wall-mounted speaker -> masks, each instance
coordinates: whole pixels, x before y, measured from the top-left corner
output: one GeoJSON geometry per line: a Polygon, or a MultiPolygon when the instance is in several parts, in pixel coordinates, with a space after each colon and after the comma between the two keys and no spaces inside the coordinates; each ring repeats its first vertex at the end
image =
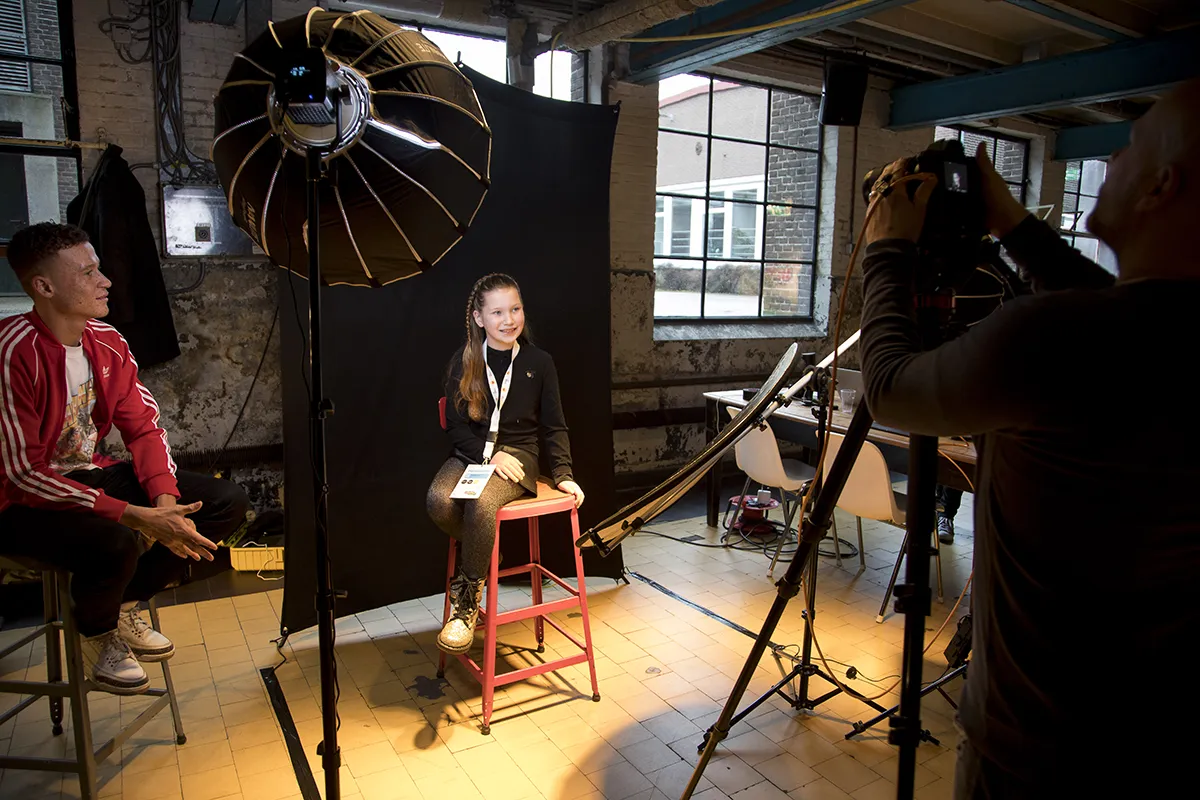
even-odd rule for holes
{"type": "Polygon", "coordinates": [[[856,126],[860,123],[867,85],[868,69],[866,65],[860,63],[837,60],[831,60],[826,63],[824,74],[824,83],[820,107],[820,122],[825,125],[842,126],[856,126]]]}

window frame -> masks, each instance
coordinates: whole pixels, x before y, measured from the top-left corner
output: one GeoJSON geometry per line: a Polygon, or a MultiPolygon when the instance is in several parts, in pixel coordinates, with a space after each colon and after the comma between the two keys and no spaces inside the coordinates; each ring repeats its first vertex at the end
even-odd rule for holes
{"type": "MultiPolygon", "coordinates": [[[[72,0],[57,0],[55,5],[57,18],[59,39],[59,58],[5,52],[0,55],[4,60],[58,67],[61,75],[64,131],[66,142],[78,142],[80,137],[78,85],[76,68],[74,26],[74,10],[72,0]]],[[[0,140],[0,153],[28,156],[46,156],[72,159],[75,163],[77,184],[82,191],[83,183],[81,148],[68,144],[50,144],[14,143],[0,140]]],[[[7,257],[8,240],[0,240],[0,257],[7,257]]],[[[0,299],[26,296],[13,293],[0,293],[0,299]]]]}
{"type": "MultiPolygon", "coordinates": [[[[707,95],[707,120],[704,132],[658,125],[655,132],[703,139],[705,143],[705,178],[699,194],[655,190],[657,209],[657,198],[679,198],[701,204],[698,215],[703,223],[699,238],[701,255],[680,256],[667,253],[651,252],[652,263],[666,259],[701,263],[700,316],[653,316],[654,323],[696,325],[704,326],[811,323],[815,321],[817,276],[818,270],[825,129],[817,122],[817,145],[812,148],[773,142],[771,122],[772,99],[775,92],[804,97],[819,102],[819,95],[783,86],[697,71],[688,74],[708,80],[707,95]],[[710,261],[738,264],[759,264],[758,313],[754,316],[706,316],[708,265],[710,261]],[[761,141],[713,133],[715,81],[766,90],[766,126],[761,141]],[[811,212],[813,216],[813,250],[811,260],[794,259],[782,260],[767,259],[765,253],[766,219],[771,208],[797,209],[811,212]],[[772,148],[782,151],[808,153],[816,159],[815,196],[813,204],[768,202],[772,148]],[[808,315],[764,316],[762,312],[765,289],[765,271],[768,264],[809,268],[808,315]],[[737,204],[751,205],[757,209],[755,225],[755,258],[711,257],[707,255],[712,200],[724,201],[724,250],[732,253],[732,231],[733,209],[737,204]],[[712,177],[713,141],[763,147],[763,170],[760,183],[748,184],[745,179],[720,179],[718,189],[723,194],[715,196],[712,177]],[[761,184],[761,200],[732,200],[733,191],[752,188],[757,192],[761,184]]],[[[669,212],[664,221],[664,250],[670,247],[669,212]]]]}

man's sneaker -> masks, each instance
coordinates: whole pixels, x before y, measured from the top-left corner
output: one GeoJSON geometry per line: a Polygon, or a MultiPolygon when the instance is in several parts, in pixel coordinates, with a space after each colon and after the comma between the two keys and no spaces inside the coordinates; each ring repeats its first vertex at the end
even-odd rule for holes
{"type": "Polygon", "coordinates": [[[450,587],[452,607],[451,617],[444,626],[437,638],[437,645],[442,651],[452,654],[459,654],[467,652],[472,644],[479,613],[479,606],[482,598],[484,579],[471,580],[460,571],[453,580],[450,587]]]}
{"type": "Polygon", "coordinates": [[[92,682],[98,689],[120,695],[131,695],[144,693],[150,686],[150,681],[128,645],[116,629],[101,635],[82,639],[82,654],[92,682]]]}
{"type": "Polygon", "coordinates": [[[937,521],[937,530],[939,542],[943,544],[953,544],[954,538],[954,523],[952,518],[943,514],[938,514],[937,521]]]}
{"type": "Polygon", "coordinates": [[[140,662],[157,662],[169,659],[174,653],[174,645],[169,639],[152,628],[142,617],[137,603],[126,603],[121,606],[117,630],[120,636],[126,643],[140,662]]]}

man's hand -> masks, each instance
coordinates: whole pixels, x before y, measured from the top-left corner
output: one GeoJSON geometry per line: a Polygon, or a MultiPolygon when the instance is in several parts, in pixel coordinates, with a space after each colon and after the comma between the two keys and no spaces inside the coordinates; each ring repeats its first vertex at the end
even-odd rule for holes
{"type": "Polygon", "coordinates": [[[500,451],[494,454],[491,458],[489,464],[496,466],[496,473],[502,477],[515,483],[520,483],[524,476],[524,470],[519,460],[515,457],[508,453],[500,451]]]}
{"type": "Polygon", "coordinates": [[[160,508],[150,508],[141,506],[129,505],[120,520],[121,524],[138,531],[162,544],[178,556],[185,558],[214,560],[213,552],[218,546],[199,534],[194,523],[186,517],[202,508],[201,502],[181,506],[173,503],[160,508]]]}
{"type": "Polygon", "coordinates": [[[585,497],[584,493],[580,486],[572,480],[566,480],[558,483],[557,488],[561,491],[571,494],[574,498],[576,507],[579,508],[583,504],[585,497]]]}
{"type": "Polygon", "coordinates": [[[982,178],[982,190],[985,206],[986,224],[990,232],[997,238],[1003,238],[1030,214],[1012,194],[1008,185],[995,169],[987,154],[987,147],[982,141],[977,148],[976,159],[982,178]]]}
{"type": "Polygon", "coordinates": [[[928,202],[938,180],[931,175],[920,177],[921,182],[913,198],[909,197],[907,182],[899,183],[901,179],[908,176],[905,160],[901,159],[886,167],[882,176],[890,185],[890,191],[884,196],[875,200],[875,209],[867,225],[865,239],[867,244],[886,239],[904,239],[915,243],[919,238],[924,224],[928,202]]]}

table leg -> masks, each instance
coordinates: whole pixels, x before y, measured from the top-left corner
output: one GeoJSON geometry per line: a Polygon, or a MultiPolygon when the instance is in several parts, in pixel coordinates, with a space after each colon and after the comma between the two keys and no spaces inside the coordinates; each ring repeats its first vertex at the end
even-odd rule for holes
{"type": "MultiPolygon", "coordinates": [[[[717,527],[720,507],[720,492],[723,475],[723,469],[719,460],[708,473],[705,479],[707,507],[707,525],[711,528],[717,527]]],[[[706,398],[706,409],[705,440],[706,446],[715,439],[720,429],[720,404],[714,399],[706,398]]]]}

